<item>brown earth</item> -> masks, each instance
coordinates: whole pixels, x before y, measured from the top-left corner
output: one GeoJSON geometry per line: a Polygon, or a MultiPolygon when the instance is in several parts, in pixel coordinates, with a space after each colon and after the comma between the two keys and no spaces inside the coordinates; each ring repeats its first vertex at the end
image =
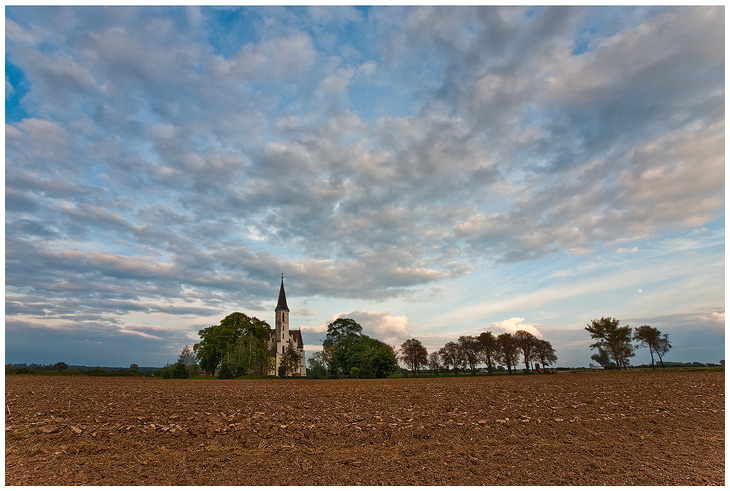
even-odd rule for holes
{"type": "Polygon", "coordinates": [[[550,375],[368,380],[166,380],[150,378],[117,378],[6,376],[6,485],[422,485],[724,485],[724,372],[657,372],[599,372],[550,375]]]}

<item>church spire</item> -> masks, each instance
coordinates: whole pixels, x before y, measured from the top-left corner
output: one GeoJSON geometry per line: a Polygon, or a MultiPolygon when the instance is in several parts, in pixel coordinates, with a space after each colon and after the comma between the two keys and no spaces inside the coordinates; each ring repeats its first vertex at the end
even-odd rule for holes
{"type": "Polygon", "coordinates": [[[282,274],[282,278],[280,290],[278,299],[278,303],[276,309],[275,308],[276,311],[283,310],[289,311],[289,309],[287,305],[284,287],[284,283],[283,272],[282,274]]]}

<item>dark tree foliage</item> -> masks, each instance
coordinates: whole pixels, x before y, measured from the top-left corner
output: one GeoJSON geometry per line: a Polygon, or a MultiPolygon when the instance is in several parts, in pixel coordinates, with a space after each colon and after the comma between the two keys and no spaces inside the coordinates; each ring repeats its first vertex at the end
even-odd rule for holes
{"type": "Polygon", "coordinates": [[[538,338],[529,332],[522,330],[518,330],[514,335],[514,339],[522,353],[526,371],[530,373],[531,369],[530,363],[533,359],[533,355],[538,338]]]}
{"type": "Polygon", "coordinates": [[[662,359],[665,353],[671,349],[671,345],[668,340],[668,334],[664,334],[663,337],[659,330],[648,325],[642,325],[635,329],[633,336],[633,341],[638,341],[637,348],[642,347],[648,347],[650,351],[652,369],[655,369],[654,354],[656,353],[664,369],[664,364],[662,359]]]}
{"type": "Polygon", "coordinates": [[[488,373],[492,374],[498,353],[498,344],[497,339],[490,331],[479,333],[478,339],[481,346],[481,352],[483,360],[487,366],[488,373]]]}
{"type": "Polygon", "coordinates": [[[215,374],[229,350],[233,347],[240,337],[250,333],[251,337],[256,340],[255,347],[256,351],[263,357],[267,353],[270,328],[268,323],[242,313],[234,312],[223,319],[219,325],[206,328],[199,331],[201,342],[193,346],[196,356],[202,369],[215,374]]]}
{"type": "Polygon", "coordinates": [[[337,377],[349,375],[356,366],[359,370],[359,378],[383,378],[394,373],[398,370],[397,359],[393,348],[378,340],[362,334],[362,327],[352,319],[338,319],[328,325],[327,335],[323,343],[323,349],[322,362],[327,364],[327,368],[330,376],[337,377]]]}
{"type": "Polygon", "coordinates": [[[428,362],[428,354],[426,349],[418,339],[408,339],[401,344],[400,359],[410,367],[411,372],[419,376],[420,376],[420,368],[426,366],[428,362]]]}
{"type": "Polygon", "coordinates": [[[519,347],[513,335],[509,333],[504,333],[497,336],[498,352],[498,357],[499,361],[505,364],[510,374],[512,373],[512,368],[516,369],[516,365],[519,355],[519,347]]]}
{"type": "Polygon", "coordinates": [[[540,362],[543,367],[554,364],[558,359],[552,346],[550,342],[546,340],[537,339],[535,343],[535,347],[533,355],[533,359],[540,362]]]}
{"type": "Polygon", "coordinates": [[[464,361],[469,367],[471,375],[476,375],[476,367],[480,360],[481,348],[481,344],[475,336],[460,336],[458,339],[458,348],[462,355],[464,361]]]}
{"type": "Polygon", "coordinates": [[[458,375],[459,369],[463,367],[465,363],[465,357],[460,347],[456,342],[450,341],[444,347],[439,350],[439,354],[446,370],[448,371],[449,367],[453,367],[455,375],[458,375]]]}
{"type": "Polygon", "coordinates": [[[593,349],[601,349],[607,353],[612,359],[618,369],[625,368],[628,366],[628,359],[634,355],[634,350],[631,343],[632,337],[632,329],[628,325],[619,327],[619,319],[604,317],[598,320],[594,319],[585,328],[596,342],[589,346],[593,349]]]}
{"type": "Polygon", "coordinates": [[[295,373],[297,373],[299,368],[300,358],[299,353],[291,339],[290,339],[286,347],[284,355],[281,361],[281,367],[283,367],[283,376],[291,376],[295,373]]]}

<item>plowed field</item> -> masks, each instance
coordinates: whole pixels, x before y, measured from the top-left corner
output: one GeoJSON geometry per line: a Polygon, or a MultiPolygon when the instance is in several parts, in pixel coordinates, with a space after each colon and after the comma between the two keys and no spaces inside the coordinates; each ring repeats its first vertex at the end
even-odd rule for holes
{"type": "Polygon", "coordinates": [[[12,376],[6,378],[6,485],[380,485],[724,485],[724,372],[650,372],[600,372],[552,375],[366,380],[165,380],[150,378],[116,378],[12,376]]]}

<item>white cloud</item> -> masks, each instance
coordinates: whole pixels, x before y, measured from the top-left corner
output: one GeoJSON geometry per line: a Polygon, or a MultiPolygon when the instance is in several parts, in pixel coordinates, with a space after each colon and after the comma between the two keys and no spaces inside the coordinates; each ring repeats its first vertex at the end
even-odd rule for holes
{"type": "Polygon", "coordinates": [[[704,322],[710,323],[718,327],[724,328],[725,324],[725,312],[713,312],[710,314],[705,316],[701,316],[700,319],[704,322]]]}
{"type": "Polygon", "coordinates": [[[508,333],[513,334],[521,330],[525,331],[539,337],[543,337],[540,331],[536,328],[536,324],[524,323],[525,318],[519,317],[513,317],[509,319],[490,324],[487,330],[498,329],[508,333]]]}

